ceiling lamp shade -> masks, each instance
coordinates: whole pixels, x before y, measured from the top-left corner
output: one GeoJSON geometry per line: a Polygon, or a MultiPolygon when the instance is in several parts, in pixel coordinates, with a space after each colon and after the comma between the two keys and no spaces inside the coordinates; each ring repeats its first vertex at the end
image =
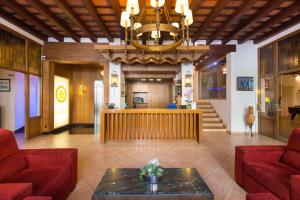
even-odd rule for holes
{"type": "Polygon", "coordinates": [[[177,13],[184,14],[185,11],[189,9],[189,4],[188,0],[176,0],[175,10],[177,13]]]}
{"type": "Polygon", "coordinates": [[[150,3],[153,8],[156,8],[161,7],[165,4],[165,0],[151,0],[150,3]]]}
{"type": "Polygon", "coordinates": [[[129,14],[130,12],[130,15],[137,15],[139,12],[139,7],[138,0],[127,0],[126,10],[129,14]]]}
{"type": "Polygon", "coordinates": [[[156,39],[160,38],[161,36],[161,34],[159,30],[157,35],[157,31],[152,31],[151,34],[151,38],[156,39]]]}
{"type": "Polygon", "coordinates": [[[188,11],[187,9],[184,13],[185,17],[185,26],[188,26],[192,24],[193,22],[193,16],[192,11],[190,8],[188,11]]]}
{"type": "Polygon", "coordinates": [[[130,14],[126,11],[124,11],[121,13],[121,17],[120,24],[121,26],[127,28],[131,26],[130,18],[130,14]]]}
{"type": "MultiPolygon", "coordinates": [[[[173,22],[172,25],[173,26],[179,28],[179,24],[177,22],[173,22]]],[[[170,35],[174,37],[175,35],[176,37],[176,33],[170,32],[170,35]]]]}
{"type": "MultiPolygon", "coordinates": [[[[135,30],[141,27],[143,25],[141,23],[137,22],[138,23],[134,23],[134,30],[135,30]]],[[[136,37],[139,37],[143,34],[141,33],[136,35],[138,36],[136,37]]]]}

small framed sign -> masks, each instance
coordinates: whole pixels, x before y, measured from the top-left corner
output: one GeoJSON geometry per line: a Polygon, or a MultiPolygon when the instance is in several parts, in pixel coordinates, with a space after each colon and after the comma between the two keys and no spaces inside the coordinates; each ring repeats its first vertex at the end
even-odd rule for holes
{"type": "Polygon", "coordinates": [[[237,91],[254,91],[254,77],[237,77],[237,91]]]}
{"type": "Polygon", "coordinates": [[[10,79],[0,79],[0,92],[10,92],[10,79]]]}

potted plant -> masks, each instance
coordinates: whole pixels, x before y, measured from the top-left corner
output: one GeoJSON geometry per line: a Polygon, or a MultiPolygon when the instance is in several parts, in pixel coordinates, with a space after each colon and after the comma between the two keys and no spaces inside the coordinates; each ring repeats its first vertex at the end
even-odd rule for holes
{"type": "Polygon", "coordinates": [[[149,163],[149,164],[140,169],[140,171],[139,175],[142,180],[145,180],[151,184],[156,184],[162,178],[163,174],[163,169],[160,165],[158,160],[156,159],[152,159],[149,163]]]}

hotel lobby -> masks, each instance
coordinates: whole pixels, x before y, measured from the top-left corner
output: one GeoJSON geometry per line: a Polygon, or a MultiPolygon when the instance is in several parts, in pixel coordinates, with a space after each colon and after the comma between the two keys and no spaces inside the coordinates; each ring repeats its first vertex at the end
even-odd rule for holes
{"type": "Polygon", "coordinates": [[[138,200],[143,199],[186,200],[300,200],[300,1],[296,0],[9,0],[0,0],[0,200],[138,200]]]}

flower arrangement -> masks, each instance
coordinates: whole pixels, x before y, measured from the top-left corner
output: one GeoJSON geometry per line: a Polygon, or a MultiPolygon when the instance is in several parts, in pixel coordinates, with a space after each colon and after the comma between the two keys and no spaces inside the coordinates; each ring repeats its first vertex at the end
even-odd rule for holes
{"type": "Polygon", "coordinates": [[[140,171],[139,175],[142,180],[146,178],[150,183],[156,183],[160,177],[161,178],[163,175],[163,169],[160,165],[158,160],[156,159],[152,159],[149,163],[149,164],[140,169],[140,171]]]}

